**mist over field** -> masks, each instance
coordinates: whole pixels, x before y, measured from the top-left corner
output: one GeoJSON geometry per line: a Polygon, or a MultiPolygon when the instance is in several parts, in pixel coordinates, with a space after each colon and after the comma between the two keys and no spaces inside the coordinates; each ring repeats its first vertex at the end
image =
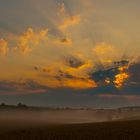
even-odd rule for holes
{"type": "Polygon", "coordinates": [[[0,138],[3,140],[13,140],[28,139],[30,140],[38,138],[43,140],[61,139],[59,140],[68,139],[80,140],[83,138],[90,140],[94,138],[98,139],[102,138],[107,139],[110,134],[115,135],[108,140],[116,140],[113,138],[117,137],[117,138],[121,137],[120,133],[122,132],[126,137],[131,139],[133,135],[128,136],[129,132],[138,134],[139,127],[140,113],[140,107],[130,107],[111,109],[87,109],[81,108],[83,109],[61,108],[48,108],[20,106],[7,106],[5,105],[0,108],[0,138]]]}
{"type": "Polygon", "coordinates": [[[51,110],[53,111],[49,110],[51,111],[12,111],[0,112],[0,120],[5,121],[10,121],[25,122],[41,124],[61,124],[78,123],[96,122],[98,122],[107,121],[109,117],[110,114],[109,114],[105,112],[105,115],[103,115],[103,112],[97,112],[96,114],[96,111],[80,110],[51,110]]]}
{"type": "Polygon", "coordinates": [[[14,109],[13,108],[9,109],[5,108],[0,110],[0,121],[1,125],[0,126],[1,127],[5,126],[5,124],[9,126],[14,124],[15,126],[41,125],[60,124],[64,124],[85,123],[104,122],[109,121],[113,121],[131,119],[140,119],[140,108],[134,108],[136,107],[129,108],[109,109],[60,109],[54,109],[32,108],[28,107],[24,109],[20,108],[14,109]]]}

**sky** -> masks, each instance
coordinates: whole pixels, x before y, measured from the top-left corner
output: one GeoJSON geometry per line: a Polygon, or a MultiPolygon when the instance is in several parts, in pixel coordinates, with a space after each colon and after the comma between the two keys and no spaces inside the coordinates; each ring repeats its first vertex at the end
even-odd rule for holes
{"type": "Polygon", "coordinates": [[[140,17],[139,0],[131,1],[133,0],[93,0],[38,0],[0,0],[0,102],[4,102],[8,104],[16,104],[20,102],[30,105],[43,106],[59,106],[82,107],[110,107],[125,106],[140,105],[140,59],[139,55],[140,49],[140,42],[139,38],[140,30],[140,17]]]}

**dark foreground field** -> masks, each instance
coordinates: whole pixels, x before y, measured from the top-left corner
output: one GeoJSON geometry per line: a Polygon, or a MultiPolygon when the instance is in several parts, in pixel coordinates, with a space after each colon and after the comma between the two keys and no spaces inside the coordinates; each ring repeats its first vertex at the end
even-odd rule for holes
{"type": "Polygon", "coordinates": [[[76,124],[50,125],[46,126],[36,125],[32,126],[28,125],[25,127],[20,127],[9,130],[5,131],[1,128],[0,132],[0,140],[140,140],[140,121],[135,121],[137,120],[133,121],[129,121],[111,122],[98,123],[80,124],[76,124]]]}

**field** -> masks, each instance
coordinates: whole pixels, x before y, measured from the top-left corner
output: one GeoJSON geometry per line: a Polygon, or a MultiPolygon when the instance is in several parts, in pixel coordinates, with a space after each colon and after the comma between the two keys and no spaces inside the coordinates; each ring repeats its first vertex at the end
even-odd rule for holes
{"type": "Polygon", "coordinates": [[[48,109],[26,108],[9,108],[5,107],[0,109],[0,140],[140,140],[140,113],[139,109],[134,109],[130,108],[125,109],[105,110],[83,110],[77,109],[79,110],[67,109],[52,109],[46,110],[48,109]]]}
{"type": "Polygon", "coordinates": [[[0,140],[140,140],[140,121],[135,121],[127,121],[111,122],[97,123],[77,124],[49,125],[45,126],[37,125],[33,127],[34,126],[30,126],[21,128],[14,128],[15,130],[4,132],[2,133],[3,130],[1,128],[0,140]]]}

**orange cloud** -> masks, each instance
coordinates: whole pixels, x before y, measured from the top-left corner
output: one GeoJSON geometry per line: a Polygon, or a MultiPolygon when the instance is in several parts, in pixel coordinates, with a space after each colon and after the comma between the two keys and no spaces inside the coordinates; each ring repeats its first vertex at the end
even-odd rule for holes
{"type": "Polygon", "coordinates": [[[64,19],[64,21],[60,24],[59,28],[60,30],[64,30],[71,26],[79,24],[79,23],[81,19],[80,15],[75,15],[73,16],[69,16],[64,19]]]}
{"type": "Polygon", "coordinates": [[[88,64],[84,64],[81,66],[72,68],[72,67],[65,65],[65,63],[61,62],[59,64],[57,63],[54,64],[54,62],[51,66],[47,66],[42,68],[35,67],[34,70],[39,74],[38,81],[42,84],[52,88],[56,88],[63,87],[75,89],[84,89],[93,88],[97,86],[96,82],[90,78],[86,70],[90,67],[91,67],[91,64],[87,63],[88,64]]]}
{"type": "Polygon", "coordinates": [[[121,52],[119,49],[109,44],[104,43],[100,43],[98,44],[93,48],[93,52],[97,55],[103,64],[112,64],[113,61],[119,58],[120,58],[121,54],[120,52],[121,52]]]}
{"type": "Polygon", "coordinates": [[[3,40],[5,39],[0,39],[0,55],[1,55],[5,56],[8,52],[9,50],[7,41],[3,40]]]}
{"type": "Polygon", "coordinates": [[[86,63],[76,68],[72,67],[67,68],[65,71],[69,74],[79,78],[87,78],[90,76],[88,74],[92,67],[93,67],[92,63],[88,62],[89,63],[86,63]]]}
{"type": "Polygon", "coordinates": [[[97,85],[93,80],[87,79],[73,78],[69,78],[61,77],[61,78],[60,80],[53,77],[49,77],[49,79],[44,79],[44,81],[41,77],[39,80],[39,83],[45,86],[47,86],[53,88],[65,88],[80,89],[86,89],[93,88],[97,87],[97,85]]]}
{"type": "Polygon", "coordinates": [[[96,83],[92,80],[88,79],[63,79],[63,81],[62,85],[65,87],[67,87],[77,89],[84,89],[93,88],[97,87],[96,83]]]}
{"type": "Polygon", "coordinates": [[[18,49],[24,54],[28,53],[28,52],[32,51],[33,48],[38,46],[41,42],[41,41],[46,40],[47,40],[48,36],[47,38],[48,29],[39,31],[40,32],[34,32],[32,28],[28,28],[26,32],[22,35],[18,37],[18,49]]]}
{"type": "Polygon", "coordinates": [[[79,23],[81,19],[80,15],[74,15],[72,16],[70,15],[65,7],[65,4],[64,3],[60,3],[59,5],[59,9],[58,14],[62,19],[63,17],[63,20],[61,24],[59,25],[59,29],[62,30],[64,30],[71,26],[79,24],[79,23]]]}

